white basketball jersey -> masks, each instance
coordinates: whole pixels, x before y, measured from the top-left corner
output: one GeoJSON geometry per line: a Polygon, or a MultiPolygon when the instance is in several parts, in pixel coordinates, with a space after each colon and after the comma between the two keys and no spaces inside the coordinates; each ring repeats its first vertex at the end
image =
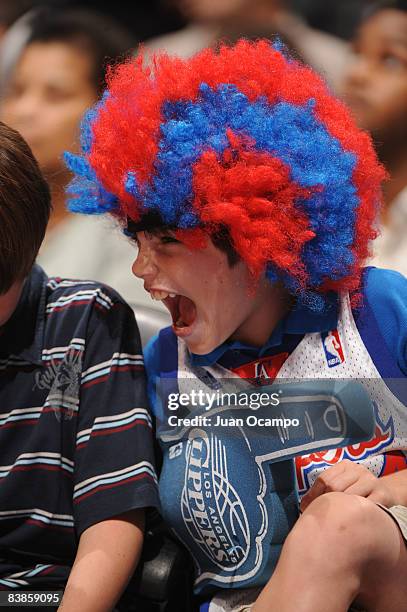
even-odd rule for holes
{"type": "MultiPolygon", "coordinates": [[[[390,451],[407,451],[407,407],[395,396],[384,382],[359,334],[353,315],[348,294],[341,297],[337,328],[328,334],[318,332],[306,334],[294,350],[284,362],[277,375],[276,380],[287,381],[313,379],[358,379],[366,388],[375,406],[376,430],[374,438],[370,441],[345,448],[314,453],[296,459],[298,485],[300,494],[304,493],[313,483],[320,472],[345,458],[360,462],[377,476],[394,471],[397,467],[386,465],[389,461],[385,454],[390,451]]],[[[198,387],[213,391],[213,386],[206,387],[205,380],[206,373],[212,379],[222,380],[222,392],[247,389],[248,383],[236,374],[218,364],[210,366],[191,367],[190,356],[184,341],[178,340],[178,382],[180,392],[188,392],[198,387]],[[230,379],[230,389],[226,381],[230,379]]]]}

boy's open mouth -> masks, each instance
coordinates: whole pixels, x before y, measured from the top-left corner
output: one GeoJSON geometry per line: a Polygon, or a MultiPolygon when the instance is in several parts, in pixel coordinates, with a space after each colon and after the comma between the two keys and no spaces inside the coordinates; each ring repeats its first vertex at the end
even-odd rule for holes
{"type": "Polygon", "coordinates": [[[158,292],[151,292],[153,299],[159,299],[163,302],[170,313],[173,321],[173,326],[175,330],[185,330],[194,324],[197,314],[196,305],[191,299],[185,296],[162,291],[158,292]]]}
{"type": "Polygon", "coordinates": [[[163,300],[164,303],[169,310],[171,314],[173,322],[173,326],[177,329],[188,328],[194,323],[197,314],[195,305],[193,301],[185,296],[179,295],[175,295],[175,297],[169,297],[163,300]]]}

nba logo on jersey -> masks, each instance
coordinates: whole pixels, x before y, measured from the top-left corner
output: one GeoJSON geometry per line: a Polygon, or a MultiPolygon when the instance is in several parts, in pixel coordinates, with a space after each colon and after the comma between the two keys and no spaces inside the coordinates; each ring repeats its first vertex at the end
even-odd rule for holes
{"type": "Polygon", "coordinates": [[[342,346],[339,334],[337,330],[321,333],[321,337],[326,359],[329,368],[336,367],[344,362],[344,355],[342,346]]]}

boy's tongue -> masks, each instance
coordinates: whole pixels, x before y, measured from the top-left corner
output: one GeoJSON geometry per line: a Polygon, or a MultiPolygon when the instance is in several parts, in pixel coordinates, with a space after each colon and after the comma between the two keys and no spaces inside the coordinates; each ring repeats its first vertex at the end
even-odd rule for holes
{"type": "Polygon", "coordinates": [[[196,317],[196,307],[193,301],[188,298],[184,296],[180,296],[178,303],[178,314],[177,319],[175,322],[176,327],[187,327],[191,325],[194,321],[196,317]]]}

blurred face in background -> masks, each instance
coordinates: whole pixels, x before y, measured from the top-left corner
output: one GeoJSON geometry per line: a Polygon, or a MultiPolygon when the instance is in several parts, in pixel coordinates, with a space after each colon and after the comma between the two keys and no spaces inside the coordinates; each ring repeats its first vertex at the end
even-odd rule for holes
{"type": "Polygon", "coordinates": [[[15,68],[1,101],[0,116],[2,121],[19,131],[29,144],[43,172],[48,175],[65,169],[61,156],[64,150],[74,150],[78,149],[79,122],[84,111],[97,100],[97,91],[91,79],[93,65],[91,56],[73,45],[63,42],[36,42],[28,45],[22,54],[15,68]]]}
{"type": "Polygon", "coordinates": [[[407,135],[407,12],[387,8],[378,12],[364,22],[355,38],[354,45],[356,59],[347,76],[344,88],[345,99],[351,107],[361,127],[370,130],[378,143],[393,144],[404,143],[407,135]]]}
{"type": "Polygon", "coordinates": [[[259,3],[258,0],[175,0],[175,3],[183,16],[190,20],[202,22],[213,22],[224,21],[246,11],[252,6],[259,3]]]}

